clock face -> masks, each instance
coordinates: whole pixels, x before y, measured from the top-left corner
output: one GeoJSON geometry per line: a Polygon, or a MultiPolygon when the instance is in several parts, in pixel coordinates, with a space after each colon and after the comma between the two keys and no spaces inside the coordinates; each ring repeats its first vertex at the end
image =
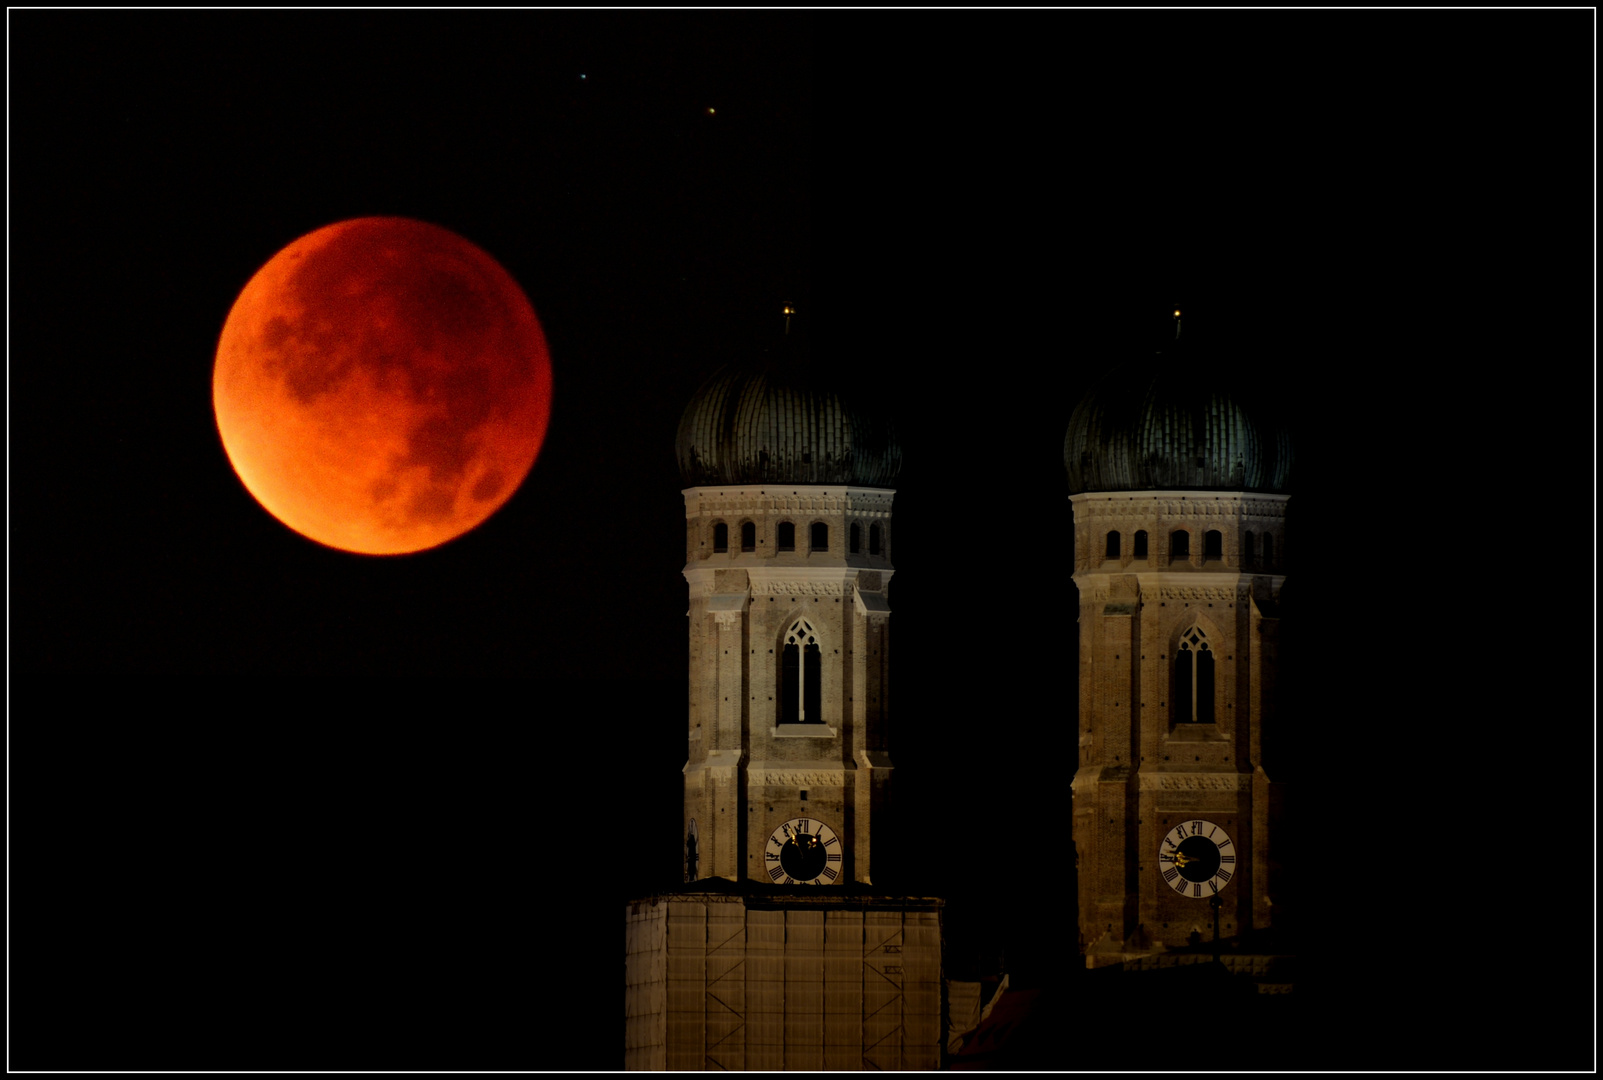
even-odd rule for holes
{"type": "Polygon", "coordinates": [[[1226,887],[1235,873],[1237,856],[1235,846],[1225,829],[1213,822],[1201,819],[1192,819],[1179,823],[1160,842],[1159,865],[1164,883],[1180,895],[1202,899],[1216,895],[1226,887]]]}
{"type": "Polygon", "coordinates": [[[787,821],[774,830],[766,846],[764,858],[764,868],[768,877],[776,884],[826,885],[839,879],[842,863],[841,846],[837,835],[829,827],[816,819],[797,818],[787,821]]]}

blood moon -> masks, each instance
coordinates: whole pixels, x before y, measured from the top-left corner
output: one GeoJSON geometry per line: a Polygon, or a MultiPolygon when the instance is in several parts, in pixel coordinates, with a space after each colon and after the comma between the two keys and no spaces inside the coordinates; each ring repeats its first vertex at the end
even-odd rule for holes
{"type": "Polygon", "coordinates": [[[515,280],[483,250],[447,229],[405,218],[371,217],[338,222],[307,234],[280,251],[250,279],[226,318],[215,360],[212,401],[225,451],[247,490],[277,519],[308,538],[338,549],[367,554],[401,554],[435,547],[477,526],[507,501],[528,473],[541,447],[550,417],[551,371],[546,341],[535,312],[515,280]]]}

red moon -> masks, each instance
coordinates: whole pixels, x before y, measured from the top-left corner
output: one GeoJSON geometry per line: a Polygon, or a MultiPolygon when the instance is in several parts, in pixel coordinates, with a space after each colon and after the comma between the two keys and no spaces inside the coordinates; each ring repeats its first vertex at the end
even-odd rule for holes
{"type": "Polygon", "coordinates": [[[343,221],[311,232],[282,249],[249,280],[226,319],[216,354],[212,398],[225,453],[248,491],[279,521],[312,540],[344,551],[382,555],[421,551],[452,540],[480,524],[508,500],[536,460],[550,419],[551,371],[546,341],[535,312],[515,280],[483,250],[444,228],[405,218],[375,217],[343,221]]]}

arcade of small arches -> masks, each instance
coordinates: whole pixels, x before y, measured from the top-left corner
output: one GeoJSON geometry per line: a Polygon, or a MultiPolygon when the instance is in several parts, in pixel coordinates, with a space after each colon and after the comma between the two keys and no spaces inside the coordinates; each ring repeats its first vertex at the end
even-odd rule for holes
{"type": "MultiPolygon", "coordinates": [[[[1155,553],[1158,559],[1173,564],[1201,565],[1227,562],[1223,534],[1217,528],[1202,532],[1200,550],[1194,550],[1192,530],[1181,528],[1167,533],[1167,551],[1155,553]]],[[[1242,533],[1239,551],[1230,553],[1240,559],[1238,564],[1233,558],[1227,565],[1238,565],[1244,569],[1280,571],[1283,558],[1275,533],[1267,530],[1256,534],[1250,530],[1242,533]]],[[[1148,530],[1134,530],[1128,539],[1128,553],[1124,534],[1117,530],[1108,530],[1103,537],[1103,559],[1112,561],[1149,560],[1154,558],[1148,530]]]]}
{"type": "MultiPolygon", "coordinates": [[[[831,547],[830,528],[828,523],[818,520],[803,523],[805,527],[800,530],[796,521],[783,519],[774,523],[774,553],[800,552],[804,554],[829,552],[831,547]],[[801,538],[806,538],[806,547],[798,545],[801,538]]],[[[713,554],[739,553],[758,553],[760,548],[765,547],[767,538],[759,535],[756,521],[749,519],[738,521],[738,548],[732,548],[734,533],[729,522],[720,520],[712,522],[711,549],[713,554]]],[[[851,556],[864,554],[878,558],[888,558],[888,532],[880,522],[869,523],[866,528],[859,522],[851,522],[847,530],[846,550],[851,556]]]]}

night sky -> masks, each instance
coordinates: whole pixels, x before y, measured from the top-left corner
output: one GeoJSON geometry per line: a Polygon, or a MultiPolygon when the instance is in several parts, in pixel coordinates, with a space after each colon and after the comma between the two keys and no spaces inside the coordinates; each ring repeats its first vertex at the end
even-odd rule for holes
{"type": "MultiPolygon", "coordinates": [[[[1173,304],[1214,357],[1274,389],[1300,453],[1288,548],[1297,615],[1284,778],[1296,781],[1306,962],[1288,1030],[1361,1032],[1361,1038],[1287,1040],[1286,1068],[1584,1067],[1595,964],[1595,842],[1586,749],[1595,750],[1595,613],[1574,590],[1595,564],[1593,173],[1593,12],[1161,12],[10,12],[8,425],[11,1065],[15,1068],[610,1068],[622,1065],[622,905],[674,881],[687,678],[682,508],[673,439],[683,404],[721,364],[760,354],[794,302],[814,354],[842,366],[896,418],[905,456],[896,502],[893,711],[919,884],[967,902],[1030,979],[1072,954],[1073,899],[1053,893],[1069,854],[1075,600],[1061,439],[1076,397],[1112,362],[1147,350],[1173,304]],[[334,220],[407,215],[452,229],[490,252],[522,285],[544,323],[556,381],[546,446],[518,494],[483,527],[434,551],[394,558],[357,557],[301,538],[264,512],[233,475],[211,416],[210,366],[225,314],[250,275],[288,242],[334,220]],[[1399,1004],[1445,1001],[1479,1042],[1443,1044],[1399,1004]],[[1380,948],[1403,974],[1378,977],[1351,959],[1380,948]],[[1540,723],[1564,724],[1562,746],[1524,741],[1540,723]]],[[[1173,1066],[1157,1045],[1122,1065],[1173,1066]]]]}

